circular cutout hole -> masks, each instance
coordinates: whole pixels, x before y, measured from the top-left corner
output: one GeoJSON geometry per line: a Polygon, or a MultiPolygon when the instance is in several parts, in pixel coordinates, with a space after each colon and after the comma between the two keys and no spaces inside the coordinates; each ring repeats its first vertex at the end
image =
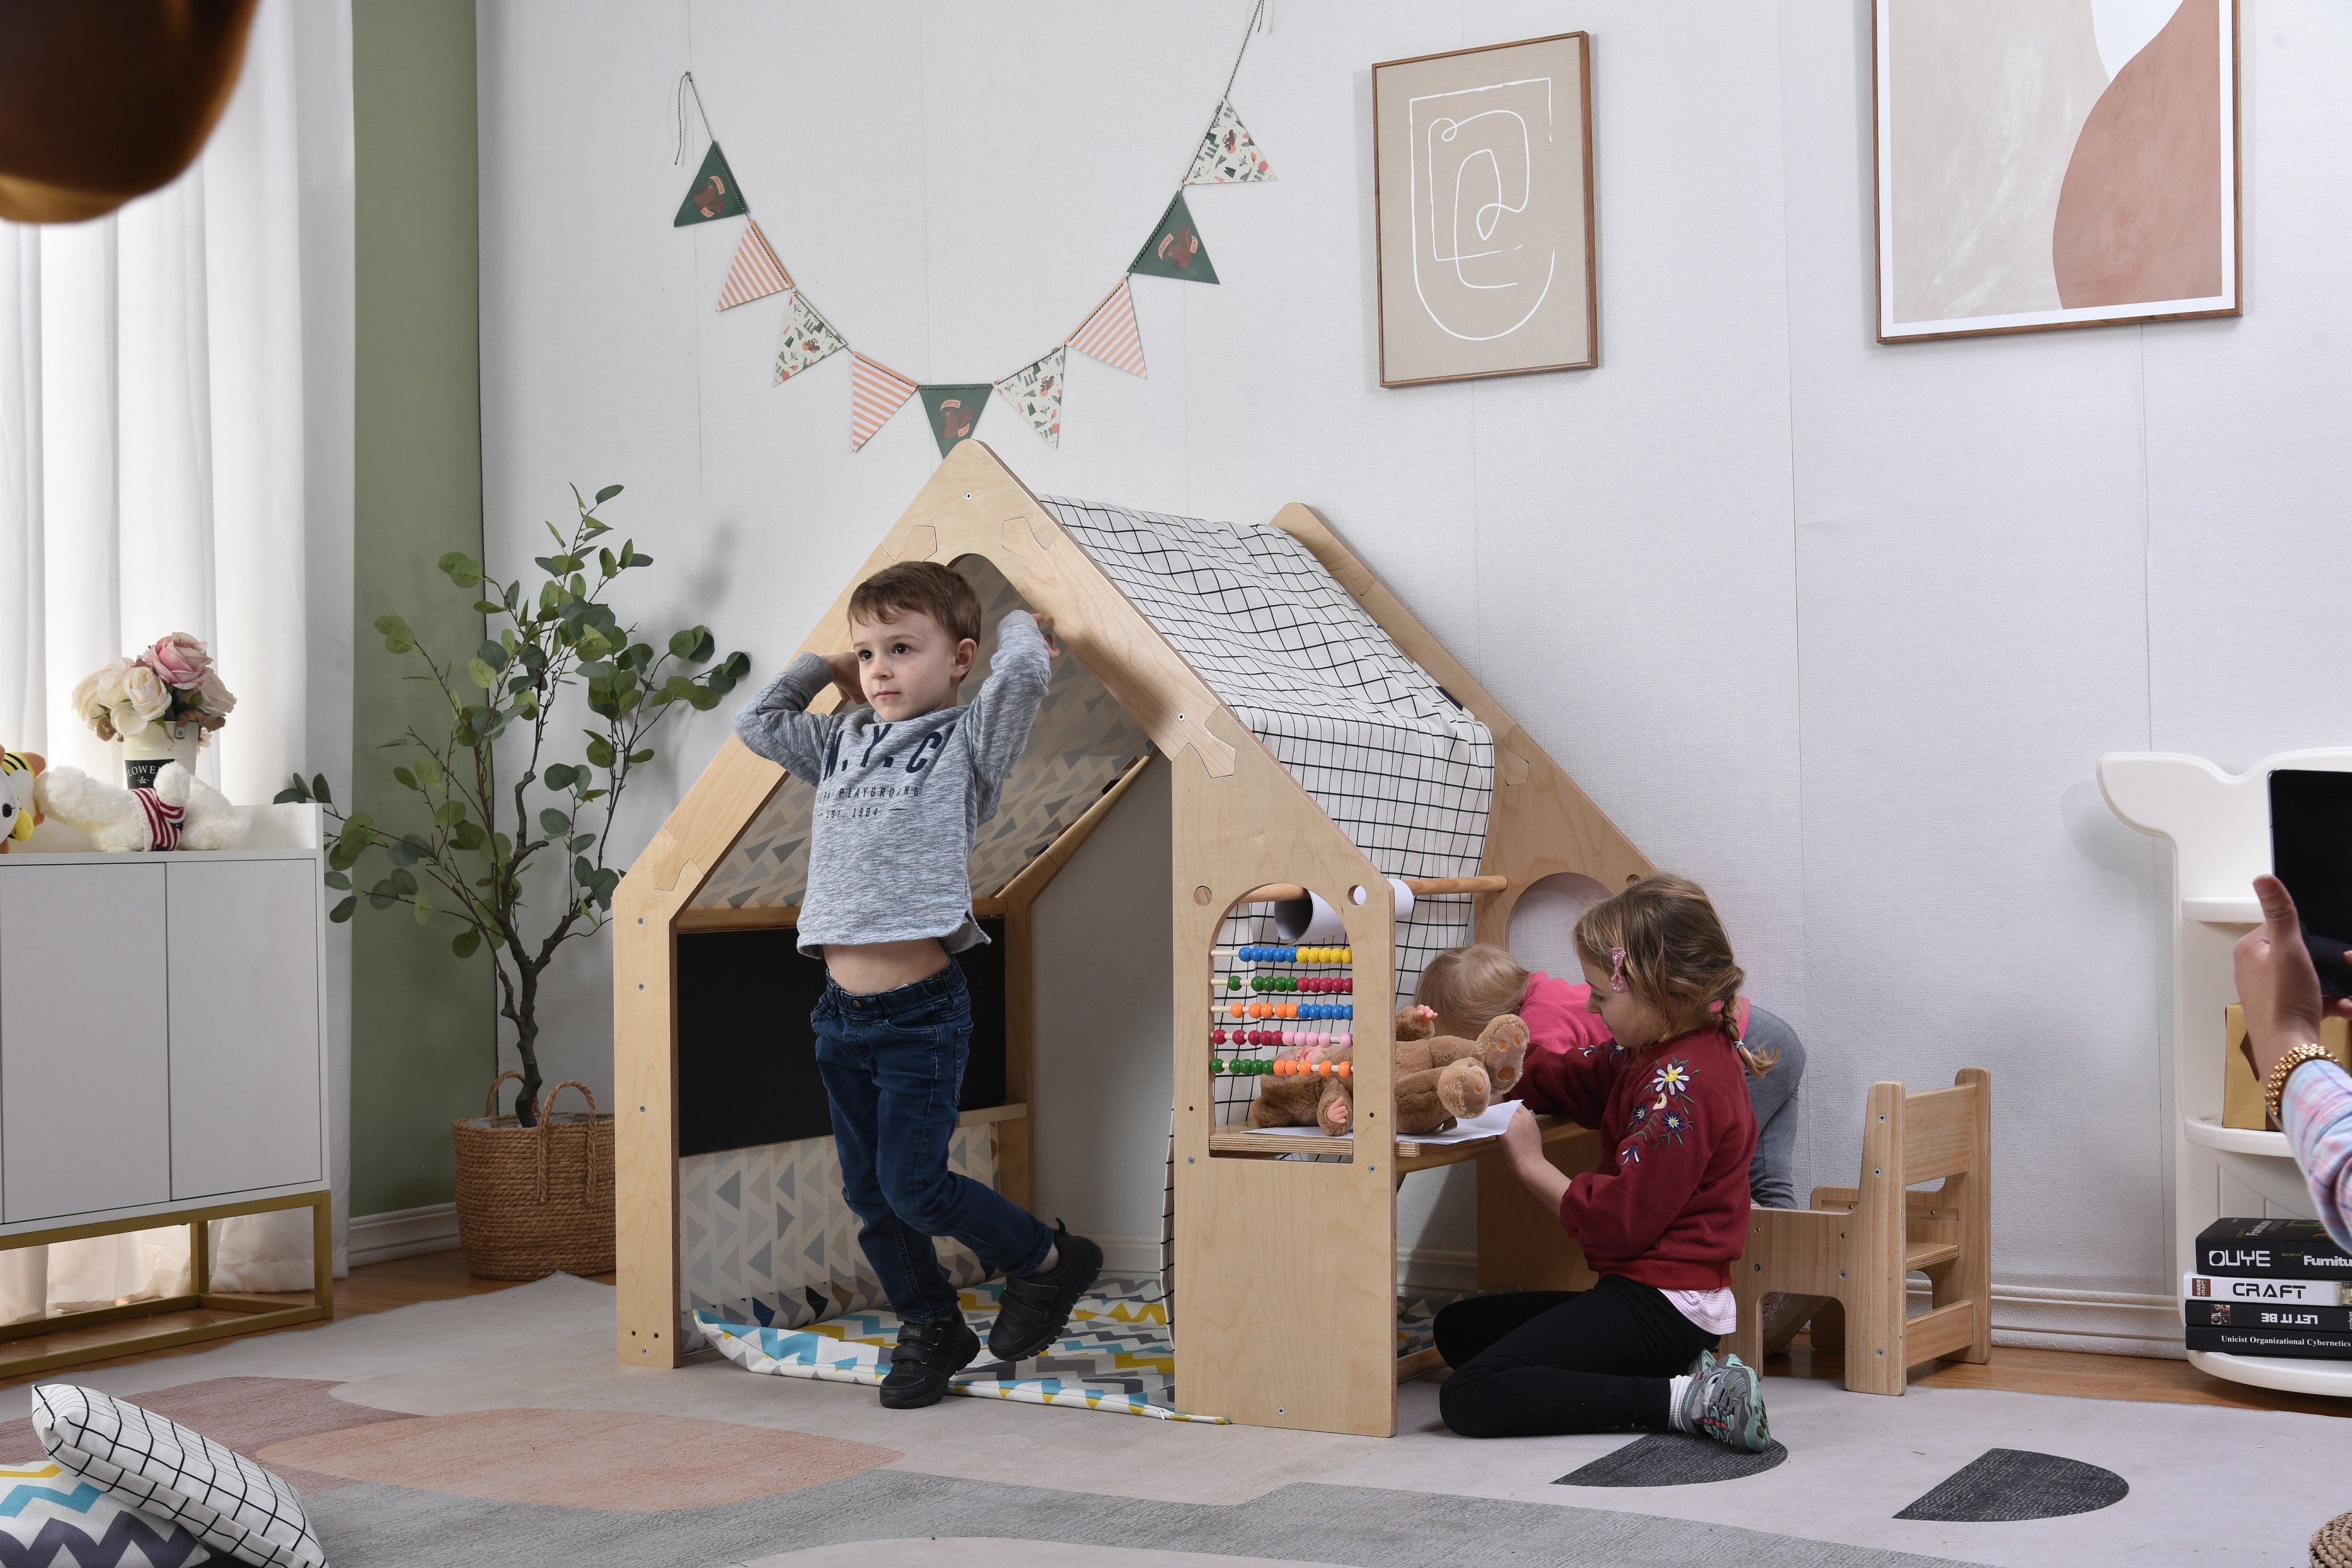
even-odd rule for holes
{"type": "Polygon", "coordinates": [[[1350,888],[1349,896],[1352,903],[1358,906],[1366,904],[1369,896],[1367,889],[1360,884],[1350,888]]]}
{"type": "Polygon", "coordinates": [[[1193,897],[1196,905],[1204,906],[1210,903],[1212,897],[1211,889],[1205,885],[1199,885],[1194,889],[1193,897]]]}

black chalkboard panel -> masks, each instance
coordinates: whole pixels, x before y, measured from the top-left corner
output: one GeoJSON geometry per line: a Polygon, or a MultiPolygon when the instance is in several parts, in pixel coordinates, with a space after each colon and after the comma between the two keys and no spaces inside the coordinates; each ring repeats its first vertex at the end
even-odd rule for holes
{"type": "MultiPolygon", "coordinates": [[[[809,1016],[824,986],[824,964],[798,953],[794,931],[782,929],[680,933],[677,938],[680,1154],[689,1155],[832,1134],[829,1111],[815,1064],[809,1016]]],[[[997,1106],[1005,1101],[1005,994],[1003,921],[982,921],[991,942],[959,955],[971,996],[973,1036],[960,1104],[965,1110],[997,1106]]]]}

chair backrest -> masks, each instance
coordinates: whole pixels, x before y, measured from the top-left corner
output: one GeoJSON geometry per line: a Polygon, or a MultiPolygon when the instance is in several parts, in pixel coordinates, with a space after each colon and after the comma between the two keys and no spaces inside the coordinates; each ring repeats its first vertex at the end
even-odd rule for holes
{"type": "Polygon", "coordinates": [[[1976,1160],[1979,1121],[1987,1096],[1984,1084],[1969,1082],[1923,1093],[1907,1094],[1903,1100],[1902,1185],[1907,1187],[1970,1171],[1976,1160]]]}

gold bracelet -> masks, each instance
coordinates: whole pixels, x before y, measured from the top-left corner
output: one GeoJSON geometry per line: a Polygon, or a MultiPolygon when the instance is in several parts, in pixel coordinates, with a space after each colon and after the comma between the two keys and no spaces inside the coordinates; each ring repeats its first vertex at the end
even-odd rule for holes
{"type": "Polygon", "coordinates": [[[2270,1123],[2283,1128],[2282,1100],[2288,1079],[2297,1068],[2313,1061],[2334,1060],[2333,1055],[2318,1043],[2308,1042],[2294,1047],[2283,1055],[2274,1065],[2266,1081],[2264,1098],[2270,1123]]]}

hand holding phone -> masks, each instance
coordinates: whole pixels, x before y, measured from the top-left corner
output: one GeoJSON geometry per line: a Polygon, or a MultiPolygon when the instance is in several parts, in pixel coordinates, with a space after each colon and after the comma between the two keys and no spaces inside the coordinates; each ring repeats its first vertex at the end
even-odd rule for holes
{"type": "Polygon", "coordinates": [[[2304,940],[2325,995],[2352,996],[2352,772],[2281,769],[2269,774],[2273,868],[2295,903],[2304,940]]]}

